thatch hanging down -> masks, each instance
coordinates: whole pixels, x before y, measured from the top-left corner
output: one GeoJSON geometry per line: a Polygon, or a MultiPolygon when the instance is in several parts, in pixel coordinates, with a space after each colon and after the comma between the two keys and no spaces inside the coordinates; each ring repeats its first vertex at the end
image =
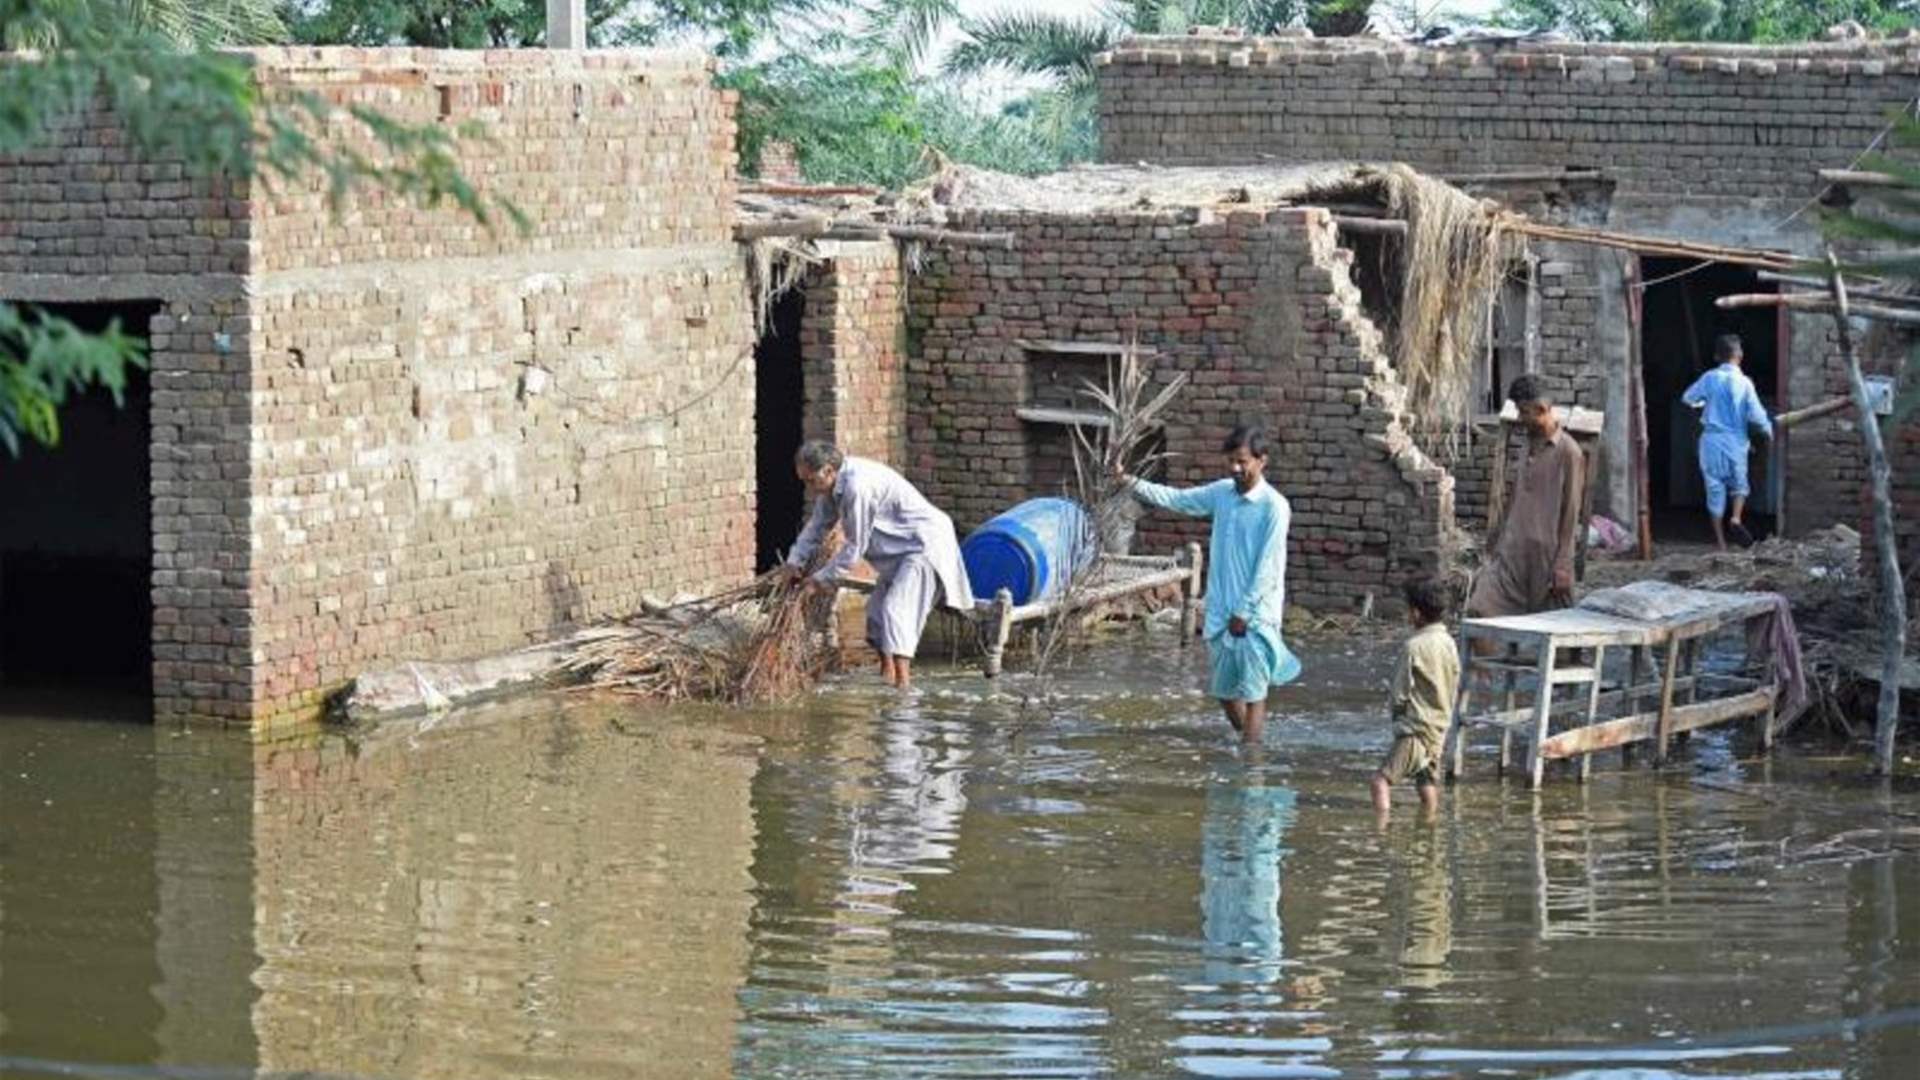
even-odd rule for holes
{"type": "MultiPolygon", "coordinates": [[[[753,704],[788,700],[808,690],[833,667],[836,656],[820,631],[827,623],[834,603],[832,594],[811,597],[803,587],[804,579],[788,582],[776,571],[734,590],[693,601],[655,608],[583,641],[563,667],[587,687],[668,700],[685,699],[753,704]]],[[[817,570],[839,548],[836,531],[808,563],[807,574],[817,570]]]]}
{"type": "MultiPolygon", "coordinates": [[[[1525,238],[1512,228],[1521,217],[1402,164],[1361,171],[1357,186],[1384,204],[1388,214],[1408,223],[1401,247],[1401,289],[1396,312],[1395,367],[1409,391],[1411,409],[1424,427],[1459,432],[1470,420],[1474,371],[1485,350],[1488,326],[1505,274],[1525,253],[1525,238]]],[[[1353,186],[1344,186],[1343,193],[1351,197],[1353,186]]]]}

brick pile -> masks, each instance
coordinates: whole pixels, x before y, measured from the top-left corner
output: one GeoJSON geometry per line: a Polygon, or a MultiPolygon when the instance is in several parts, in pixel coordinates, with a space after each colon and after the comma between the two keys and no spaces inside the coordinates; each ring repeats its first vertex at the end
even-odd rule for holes
{"type": "MultiPolygon", "coordinates": [[[[1452,480],[1413,444],[1400,422],[1406,399],[1350,279],[1349,253],[1335,245],[1332,221],[1321,211],[1242,211],[1221,216],[1191,209],[1085,214],[972,209],[956,216],[955,229],[1014,232],[1015,249],[933,248],[911,298],[909,329],[919,346],[910,360],[908,390],[914,413],[912,477],[967,530],[1024,497],[1056,493],[1047,458],[1060,432],[1014,415],[1050,391],[1016,341],[1137,342],[1155,351],[1160,378],[1185,371],[1192,384],[1165,416],[1170,482],[1195,485],[1221,476],[1218,445],[1230,427],[1246,419],[1264,423],[1277,439],[1270,478],[1292,504],[1290,596],[1312,608],[1348,610],[1371,592],[1387,606],[1400,575],[1437,567],[1440,543],[1453,529],[1452,480]]],[[[1205,535],[1206,524],[1153,515],[1142,522],[1137,549],[1162,552],[1205,535]]],[[[1096,359],[1085,375],[1101,379],[1104,366],[1096,359]]]]}

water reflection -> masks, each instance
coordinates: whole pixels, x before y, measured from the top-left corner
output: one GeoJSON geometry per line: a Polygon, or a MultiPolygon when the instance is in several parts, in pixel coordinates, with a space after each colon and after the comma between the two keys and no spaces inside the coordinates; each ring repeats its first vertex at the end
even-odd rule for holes
{"type": "MultiPolygon", "coordinates": [[[[956,675],[914,702],[843,686],[788,712],[736,713],[541,702],[269,748],[142,727],[0,724],[0,1076],[52,1075],[76,1062],[253,1074],[305,1070],[366,1077],[679,1076],[1654,1075],[1893,1076],[1920,1052],[1920,868],[1877,827],[1916,811],[1913,794],[1841,785],[1788,754],[1762,769],[1740,736],[1695,738],[1685,765],[1665,773],[1613,768],[1536,793],[1489,778],[1449,790],[1439,821],[1374,824],[1363,782],[1385,742],[1377,716],[1310,699],[1290,714],[1263,755],[1245,755],[1192,695],[1158,695],[1166,658],[1117,652],[1068,678],[1071,708],[1036,716],[956,675]]],[[[1317,677],[1363,683],[1373,661],[1360,654],[1351,673],[1321,663],[1317,677]]]]}

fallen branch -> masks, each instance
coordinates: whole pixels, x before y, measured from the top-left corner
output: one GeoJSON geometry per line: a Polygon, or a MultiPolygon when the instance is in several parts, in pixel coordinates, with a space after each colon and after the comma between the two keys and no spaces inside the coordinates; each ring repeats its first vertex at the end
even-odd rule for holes
{"type": "Polygon", "coordinates": [[[754,194],[806,197],[855,196],[876,196],[882,193],[882,188],[857,185],[821,185],[766,183],[747,183],[739,186],[738,191],[743,194],[754,194]]]}

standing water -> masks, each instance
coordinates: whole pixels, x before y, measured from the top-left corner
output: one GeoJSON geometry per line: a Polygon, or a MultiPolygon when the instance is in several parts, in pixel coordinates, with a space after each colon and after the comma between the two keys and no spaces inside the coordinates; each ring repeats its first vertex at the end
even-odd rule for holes
{"type": "Polygon", "coordinates": [[[1755,758],[1744,734],[1707,733],[1663,773],[1608,760],[1585,787],[1561,776],[1536,795],[1477,760],[1427,823],[1404,791],[1387,827],[1376,827],[1364,783],[1385,747],[1386,647],[1321,642],[1302,682],[1279,693],[1266,747],[1243,751],[1197,692],[1199,656],[1138,644],[1100,648],[1060,679],[1058,706],[1040,715],[967,673],[933,674],[920,697],[901,700],[856,677],[787,710],[656,709],[560,696],[258,748],[228,737],[87,720],[0,720],[0,1075],[145,1077],[1088,1076],[1903,1076],[1920,1053],[1920,863],[1887,850],[1882,825],[1912,831],[1920,800],[1851,782],[1857,764],[1755,758]]]}

